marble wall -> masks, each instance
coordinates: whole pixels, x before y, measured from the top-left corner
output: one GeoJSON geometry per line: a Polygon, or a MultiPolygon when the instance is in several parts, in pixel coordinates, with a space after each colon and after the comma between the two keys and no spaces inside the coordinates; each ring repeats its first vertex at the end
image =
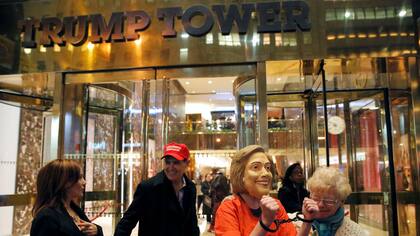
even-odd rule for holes
{"type": "MultiPolygon", "coordinates": [[[[43,126],[43,116],[41,111],[36,111],[22,108],[20,121],[19,142],[19,146],[17,162],[16,189],[16,194],[31,194],[36,192],[36,177],[42,161],[42,148],[43,126]]],[[[13,235],[17,235],[28,234],[30,229],[32,218],[31,209],[32,211],[32,205],[22,205],[14,207],[13,235]]]]}

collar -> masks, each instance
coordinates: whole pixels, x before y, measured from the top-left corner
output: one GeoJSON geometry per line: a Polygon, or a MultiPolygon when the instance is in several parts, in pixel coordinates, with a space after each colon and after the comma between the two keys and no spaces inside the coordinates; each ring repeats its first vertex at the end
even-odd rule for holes
{"type": "MultiPolygon", "coordinates": [[[[162,171],[158,173],[155,177],[155,180],[153,182],[155,186],[158,185],[166,183],[168,183],[172,184],[170,180],[166,177],[166,175],[163,170],[162,171]]],[[[183,183],[182,188],[184,187],[192,184],[191,180],[184,174],[182,179],[183,183]]]]}
{"type": "Polygon", "coordinates": [[[187,185],[186,182],[186,178],[184,175],[182,178],[182,185],[181,189],[185,187],[187,185]]]}

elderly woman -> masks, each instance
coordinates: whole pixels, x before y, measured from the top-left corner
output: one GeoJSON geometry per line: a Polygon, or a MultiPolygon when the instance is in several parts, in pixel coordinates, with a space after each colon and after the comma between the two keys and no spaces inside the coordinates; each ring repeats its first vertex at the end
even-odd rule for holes
{"type": "Polygon", "coordinates": [[[287,223],[279,224],[278,221],[287,220],[288,216],[281,203],[276,199],[272,198],[267,195],[271,189],[274,172],[273,165],[271,158],[265,154],[264,149],[260,146],[254,145],[250,145],[238,151],[232,159],[230,172],[233,196],[223,201],[216,214],[215,231],[216,235],[230,236],[247,235],[253,236],[258,235],[296,235],[296,230],[292,223],[287,223]]]}
{"type": "Polygon", "coordinates": [[[37,187],[37,194],[32,212],[34,217],[32,224],[30,235],[33,236],[57,235],[68,236],[102,236],[103,234],[101,226],[91,223],[85,214],[75,201],[83,196],[85,183],[80,165],[76,162],[71,160],[58,159],[48,163],[48,164],[41,168],[38,174],[36,183],[37,187]]]}
{"type": "Polygon", "coordinates": [[[310,192],[310,198],[304,198],[302,210],[305,219],[314,221],[311,223],[303,223],[302,227],[299,233],[300,236],[304,236],[308,235],[312,225],[319,236],[330,236],[335,235],[339,236],[362,235],[367,235],[365,231],[356,223],[344,216],[344,210],[343,205],[346,198],[352,192],[347,178],[335,168],[329,167],[322,167],[317,169],[308,181],[308,188],[310,192]]]}

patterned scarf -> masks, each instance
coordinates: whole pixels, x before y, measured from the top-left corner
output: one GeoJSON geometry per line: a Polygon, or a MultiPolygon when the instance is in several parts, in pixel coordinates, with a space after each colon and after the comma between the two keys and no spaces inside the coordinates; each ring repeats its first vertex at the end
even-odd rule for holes
{"type": "Polygon", "coordinates": [[[344,217],[344,208],[340,207],[335,214],[327,218],[323,219],[318,219],[314,220],[312,224],[315,228],[319,236],[334,236],[339,227],[342,225],[344,217]]]}

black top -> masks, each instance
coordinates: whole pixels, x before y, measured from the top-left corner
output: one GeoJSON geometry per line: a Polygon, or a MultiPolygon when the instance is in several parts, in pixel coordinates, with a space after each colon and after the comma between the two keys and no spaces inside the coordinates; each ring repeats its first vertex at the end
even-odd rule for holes
{"type": "Polygon", "coordinates": [[[194,183],[185,176],[186,185],[183,189],[183,194],[182,208],[179,202],[172,184],[163,171],[161,171],[155,176],[139,184],[135,193],[133,201],[116,227],[115,236],[119,236],[130,235],[137,222],[139,222],[139,231],[138,235],[145,236],[165,236],[169,235],[174,236],[199,236],[199,229],[197,223],[196,208],[195,204],[196,194],[196,189],[194,183]]]}
{"type": "MultiPolygon", "coordinates": [[[[47,207],[42,209],[36,216],[33,220],[30,233],[31,236],[87,236],[81,232],[75,223],[72,218],[65,209],[63,206],[57,208],[51,207],[47,207]]],[[[80,218],[85,221],[90,222],[90,221],[81,209],[77,205],[72,202],[70,205],[80,218]]],[[[103,236],[102,228],[96,224],[98,232],[97,235],[99,236],[103,236]]]]}
{"type": "Polygon", "coordinates": [[[227,177],[221,174],[218,174],[212,182],[211,185],[211,192],[212,198],[214,202],[221,202],[224,198],[230,194],[230,185],[228,180],[227,177]]]}
{"type": "Polygon", "coordinates": [[[303,201],[305,197],[309,197],[309,193],[303,186],[297,187],[296,188],[293,184],[292,186],[283,186],[279,189],[278,194],[278,198],[284,207],[286,211],[286,212],[291,213],[299,211],[302,211],[302,207],[303,201]]]}

